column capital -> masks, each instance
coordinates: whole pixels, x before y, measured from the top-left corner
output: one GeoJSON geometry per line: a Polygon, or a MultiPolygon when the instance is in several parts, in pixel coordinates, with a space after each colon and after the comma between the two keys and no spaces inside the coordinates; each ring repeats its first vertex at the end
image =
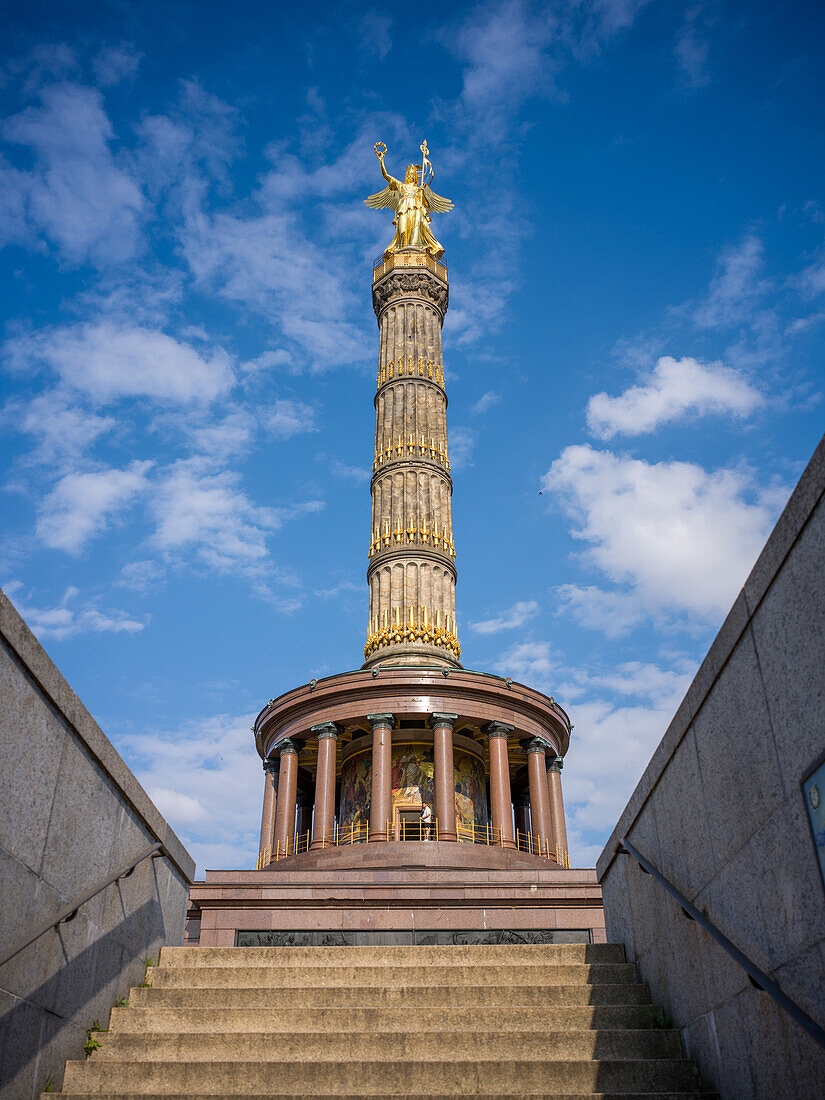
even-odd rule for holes
{"type": "Polygon", "coordinates": [[[492,721],[485,727],[485,731],[490,739],[500,737],[507,739],[509,734],[513,732],[514,727],[498,721],[492,721]]]}
{"type": "Polygon", "coordinates": [[[433,728],[437,726],[448,726],[452,727],[457,720],[458,714],[453,714],[441,712],[432,712],[430,716],[430,723],[433,728]]]}
{"type": "Polygon", "coordinates": [[[563,767],[563,758],[557,755],[556,757],[548,760],[547,767],[548,772],[551,770],[560,772],[563,767]]]}
{"type": "Polygon", "coordinates": [[[384,713],[368,714],[366,717],[373,727],[373,729],[380,727],[393,728],[395,723],[395,715],[389,712],[382,712],[384,713]]]}
{"type": "Polygon", "coordinates": [[[278,773],[280,764],[279,759],[268,757],[262,761],[262,768],[265,773],[270,774],[278,773]]]}
{"type": "Polygon", "coordinates": [[[555,755],[555,747],[548,741],[540,737],[536,737],[524,741],[522,743],[527,753],[539,753],[543,754],[552,753],[555,755]]]}
{"type": "Polygon", "coordinates": [[[336,723],[329,721],[310,726],[310,732],[317,735],[318,739],[327,738],[337,738],[340,732],[340,730],[336,723]]]}
{"type": "Polygon", "coordinates": [[[285,755],[298,754],[300,750],[297,742],[290,738],[286,738],[274,747],[280,752],[281,756],[285,755]]]}

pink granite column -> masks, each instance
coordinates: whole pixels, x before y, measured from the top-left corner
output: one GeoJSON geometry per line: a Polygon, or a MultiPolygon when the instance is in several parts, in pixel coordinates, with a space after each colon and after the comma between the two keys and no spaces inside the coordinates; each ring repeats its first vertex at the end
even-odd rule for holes
{"type": "Polygon", "coordinates": [[[293,740],[285,739],[276,746],[280,753],[280,769],[275,827],[275,855],[281,857],[292,852],[295,833],[295,823],[297,788],[298,750],[293,740]]]}
{"type": "Polygon", "coordinates": [[[527,746],[530,801],[530,812],[534,842],[540,855],[548,855],[552,844],[552,829],[545,757],[547,744],[539,739],[532,739],[527,746]]]}
{"type": "Polygon", "coordinates": [[[391,775],[392,731],[395,719],[392,713],[382,713],[366,715],[373,728],[372,762],[371,769],[371,795],[369,837],[369,842],[386,841],[388,833],[388,825],[392,812],[392,798],[391,775]]]}
{"type": "Polygon", "coordinates": [[[337,725],[332,722],[325,722],[311,727],[311,732],[318,735],[318,750],[315,795],[315,806],[311,849],[314,850],[334,844],[335,785],[337,760],[337,739],[339,731],[337,725]]]}
{"type": "Polygon", "coordinates": [[[560,849],[560,863],[568,857],[568,845],[560,775],[563,764],[562,758],[558,756],[550,760],[547,771],[547,778],[551,820],[553,836],[553,843],[560,849]]]}
{"type": "Polygon", "coordinates": [[[490,772],[491,810],[493,827],[501,837],[502,847],[515,849],[510,786],[508,743],[508,735],[514,727],[498,722],[491,722],[487,727],[489,743],[490,772]]]}
{"type": "Polygon", "coordinates": [[[277,760],[268,758],[263,761],[263,769],[265,776],[265,783],[261,827],[259,854],[259,868],[267,865],[272,855],[277,800],[276,789],[279,765],[277,760]]]}
{"type": "Polygon", "coordinates": [[[431,716],[434,741],[434,788],[435,816],[437,824],[437,836],[440,841],[457,841],[456,826],[455,788],[453,741],[453,725],[457,719],[457,714],[449,714],[434,712],[431,716]]]}

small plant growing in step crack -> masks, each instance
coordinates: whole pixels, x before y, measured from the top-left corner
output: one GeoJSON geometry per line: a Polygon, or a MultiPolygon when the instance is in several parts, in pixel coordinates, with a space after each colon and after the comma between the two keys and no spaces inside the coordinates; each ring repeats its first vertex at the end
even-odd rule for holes
{"type": "Polygon", "coordinates": [[[143,982],[137,988],[151,988],[151,981],[149,980],[148,973],[149,969],[157,965],[157,961],[148,956],[144,958],[145,973],[143,982]]]}
{"type": "Polygon", "coordinates": [[[648,1008],[647,1011],[648,1022],[651,1029],[671,1029],[673,1025],[671,1018],[658,1008],[648,1008]]]}
{"type": "Polygon", "coordinates": [[[51,1093],[55,1091],[55,1081],[53,1075],[49,1074],[46,1079],[45,1085],[43,1091],[46,1093],[51,1093]]]}
{"type": "Polygon", "coordinates": [[[128,1002],[128,996],[123,996],[116,999],[115,1003],[115,1007],[123,1007],[127,1006],[128,1002]]]}
{"type": "Polygon", "coordinates": [[[102,1045],[96,1034],[104,1031],[99,1022],[96,1018],[86,1033],[86,1040],[83,1049],[87,1058],[96,1050],[102,1045]]]}

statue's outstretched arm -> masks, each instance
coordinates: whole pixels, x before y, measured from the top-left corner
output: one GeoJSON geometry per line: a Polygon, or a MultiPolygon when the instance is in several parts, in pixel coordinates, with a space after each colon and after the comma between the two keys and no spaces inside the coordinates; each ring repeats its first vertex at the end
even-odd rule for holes
{"type": "Polygon", "coordinates": [[[378,156],[381,172],[383,177],[391,186],[398,187],[399,185],[399,181],[387,172],[384,163],[384,158],[383,154],[379,154],[378,156]]]}

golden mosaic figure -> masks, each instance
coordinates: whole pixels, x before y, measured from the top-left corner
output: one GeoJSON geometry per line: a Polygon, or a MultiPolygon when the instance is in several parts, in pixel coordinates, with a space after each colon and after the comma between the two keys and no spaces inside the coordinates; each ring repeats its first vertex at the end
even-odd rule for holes
{"type": "Polygon", "coordinates": [[[447,212],[453,209],[453,202],[433,192],[430,185],[434,177],[432,165],[428,158],[427,141],[420,146],[422,153],[422,163],[407,165],[404,181],[400,181],[388,173],[384,164],[386,145],[379,141],[374,147],[387,187],[363,201],[374,210],[388,208],[394,211],[395,237],[384,253],[385,257],[402,249],[412,248],[426,251],[436,260],[444,254],[444,249],[430,230],[431,212],[447,212]]]}

